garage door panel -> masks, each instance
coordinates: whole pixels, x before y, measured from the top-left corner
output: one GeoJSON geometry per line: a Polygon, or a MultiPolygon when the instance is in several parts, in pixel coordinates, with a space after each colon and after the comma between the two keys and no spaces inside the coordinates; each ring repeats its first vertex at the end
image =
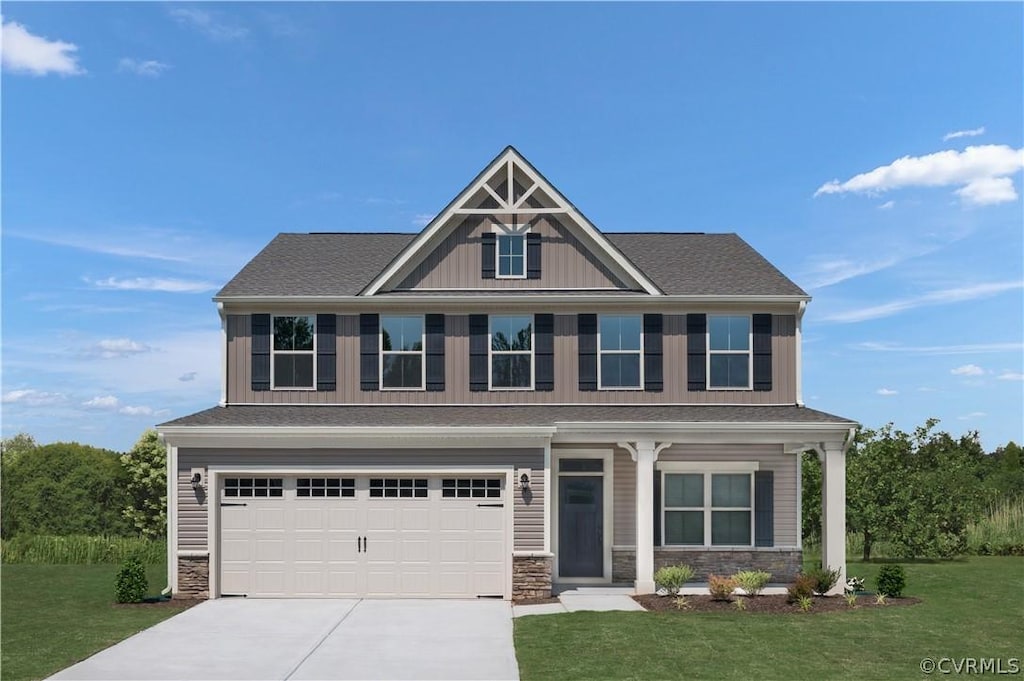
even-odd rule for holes
{"type": "Polygon", "coordinates": [[[324,551],[325,547],[324,543],[320,537],[313,537],[306,539],[295,538],[294,546],[294,559],[298,562],[314,562],[321,563],[325,560],[324,551]]]}
{"type": "Polygon", "coordinates": [[[255,509],[255,521],[254,528],[258,530],[285,530],[285,514],[283,509],[279,508],[262,508],[257,506],[255,509]]]}
{"type": "Polygon", "coordinates": [[[500,540],[484,541],[478,540],[473,543],[474,557],[476,561],[482,563],[486,562],[495,563],[499,563],[503,562],[505,552],[504,541],[500,540]]]}
{"type": "Polygon", "coordinates": [[[441,522],[440,526],[442,530],[468,530],[470,526],[470,513],[468,508],[443,508],[440,517],[441,522]]]}
{"type": "Polygon", "coordinates": [[[359,595],[359,591],[357,587],[357,574],[355,570],[340,570],[328,569],[327,574],[327,593],[332,595],[341,596],[352,596],[359,595]]]}
{"type": "Polygon", "coordinates": [[[257,540],[255,544],[255,560],[258,562],[270,561],[279,562],[284,562],[285,558],[285,540],[283,536],[281,538],[275,539],[266,538],[257,540]]]}
{"type": "MultiPolygon", "coordinates": [[[[359,516],[357,508],[330,508],[328,511],[328,520],[327,527],[331,530],[353,530],[359,528],[358,516],[359,516]]],[[[345,500],[346,505],[350,505],[356,502],[345,500]]]]}
{"type": "Polygon", "coordinates": [[[286,595],[285,590],[285,573],[282,568],[272,569],[257,567],[255,571],[253,588],[256,593],[264,595],[276,595],[274,596],[286,595]]]}
{"type": "Polygon", "coordinates": [[[250,551],[251,545],[249,539],[225,539],[221,545],[221,558],[223,562],[240,561],[250,561],[252,556],[250,551]]]}
{"type": "Polygon", "coordinates": [[[298,530],[319,530],[324,529],[324,521],[325,509],[319,508],[296,508],[294,511],[294,528],[298,530]]]}
{"type": "Polygon", "coordinates": [[[473,515],[474,525],[475,530],[479,531],[483,530],[504,531],[504,515],[499,508],[483,508],[480,512],[473,515]]]}
{"type": "Polygon", "coordinates": [[[374,508],[367,508],[366,515],[366,528],[369,530],[392,530],[396,528],[396,514],[394,508],[383,508],[378,507],[374,508]]]}
{"type": "Polygon", "coordinates": [[[431,558],[431,547],[433,542],[428,537],[421,540],[412,540],[406,539],[401,542],[401,559],[404,564],[417,562],[426,564],[430,562],[431,558]]]}

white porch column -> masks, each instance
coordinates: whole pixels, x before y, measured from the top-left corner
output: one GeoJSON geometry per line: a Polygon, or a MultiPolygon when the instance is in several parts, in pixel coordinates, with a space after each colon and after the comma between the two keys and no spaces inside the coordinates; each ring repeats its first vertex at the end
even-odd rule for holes
{"type": "Polygon", "coordinates": [[[654,571],[654,554],[653,491],[654,465],[661,450],[672,444],[668,442],[657,444],[652,440],[641,440],[634,443],[619,443],[619,446],[630,452],[632,458],[636,463],[636,547],[635,551],[636,571],[635,590],[637,594],[647,594],[655,592],[654,571]]]}
{"type": "Polygon", "coordinates": [[[842,594],[846,579],[846,496],[845,447],[840,443],[823,443],[817,449],[822,465],[822,529],[822,567],[840,571],[840,578],[835,587],[830,591],[830,595],[842,594]]]}

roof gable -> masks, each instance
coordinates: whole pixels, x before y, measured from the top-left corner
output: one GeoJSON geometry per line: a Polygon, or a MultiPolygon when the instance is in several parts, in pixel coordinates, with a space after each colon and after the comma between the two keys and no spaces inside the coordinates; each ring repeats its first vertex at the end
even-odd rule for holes
{"type": "Polygon", "coordinates": [[[369,296],[409,286],[417,279],[416,270],[433,257],[435,264],[441,259],[433,253],[459,228],[465,229],[465,223],[490,219],[509,231],[519,231],[522,225],[541,216],[558,224],[559,228],[570,231],[584,258],[590,258],[607,273],[607,281],[611,288],[626,288],[652,295],[662,295],[661,289],[588,220],[512,146],[505,149],[361,291],[360,295],[369,296]]]}

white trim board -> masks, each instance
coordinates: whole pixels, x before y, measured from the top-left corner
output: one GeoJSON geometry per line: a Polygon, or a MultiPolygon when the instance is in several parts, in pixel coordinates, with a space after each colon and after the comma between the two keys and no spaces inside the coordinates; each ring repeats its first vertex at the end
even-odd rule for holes
{"type": "Polygon", "coordinates": [[[614,449],[579,449],[553,450],[549,469],[554,482],[548,493],[548,497],[551,501],[551,549],[554,554],[551,577],[553,583],[594,584],[608,584],[612,582],[612,552],[614,533],[614,449]],[[570,577],[563,579],[559,576],[558,539],[559,519],[555,517],[559,512],[559,487],[558,480],[562,475],[599,477],[603,478],[602,492],[603,552],[603,575],[599,577],[570,577]],[[563,474],[558,471],[558,464],[561,459],[601,459],[603,463],[603,472],[567,472],[563,474]]]}

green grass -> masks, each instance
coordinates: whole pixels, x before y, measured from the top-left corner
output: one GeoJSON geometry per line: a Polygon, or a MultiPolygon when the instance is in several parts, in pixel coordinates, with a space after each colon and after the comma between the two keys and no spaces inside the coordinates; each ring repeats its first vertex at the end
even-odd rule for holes
{"type": "Polygon", "coordinates": [[[107,564],[120,563],[130,555],[136,555],[144,564],[154,564],[164,561],[166,557],[166,542],[133,537],[114,537],[75,535],[64,536],[20,535],[11,539],[0,541],[0,559],[5,564],[23,563],[52,565],[63,564],[107,564]]]}
{"type": "MultiPolygon", "coordinates": [[[[739,612],[726,614],[605,612],[586,612],[526,617],[515,620],[515,642],[522,680],[548,679],[768,679],[920,679],[919,663],[923,657],[985,657],[1004,658],[1024,658],[1024,643],[1019,628],[1024,615],[1024,560],[1014,557],[975,557],[965,560],[906,564],[908,595],[925,599],[920,605],[823,614],[770,615],[739,612]]],[[[865,578],[872,589],[880,564],[849,563],[849,574],[865,578]]]]}
{"type": "MultiPolygon", "coordinates": [[[[158,622],[181,611],[179,607],[114,607],[114,583],[118,565],[21,565],[3,565],[0,580],[0,606],[2,610],[2,629],[0,633],[0,677],[3,681],[43,678],[158,622]]],[[[155,596],[166,584],[166,569],[161,563],[146,568],[151,591],[155,596]]]]}

